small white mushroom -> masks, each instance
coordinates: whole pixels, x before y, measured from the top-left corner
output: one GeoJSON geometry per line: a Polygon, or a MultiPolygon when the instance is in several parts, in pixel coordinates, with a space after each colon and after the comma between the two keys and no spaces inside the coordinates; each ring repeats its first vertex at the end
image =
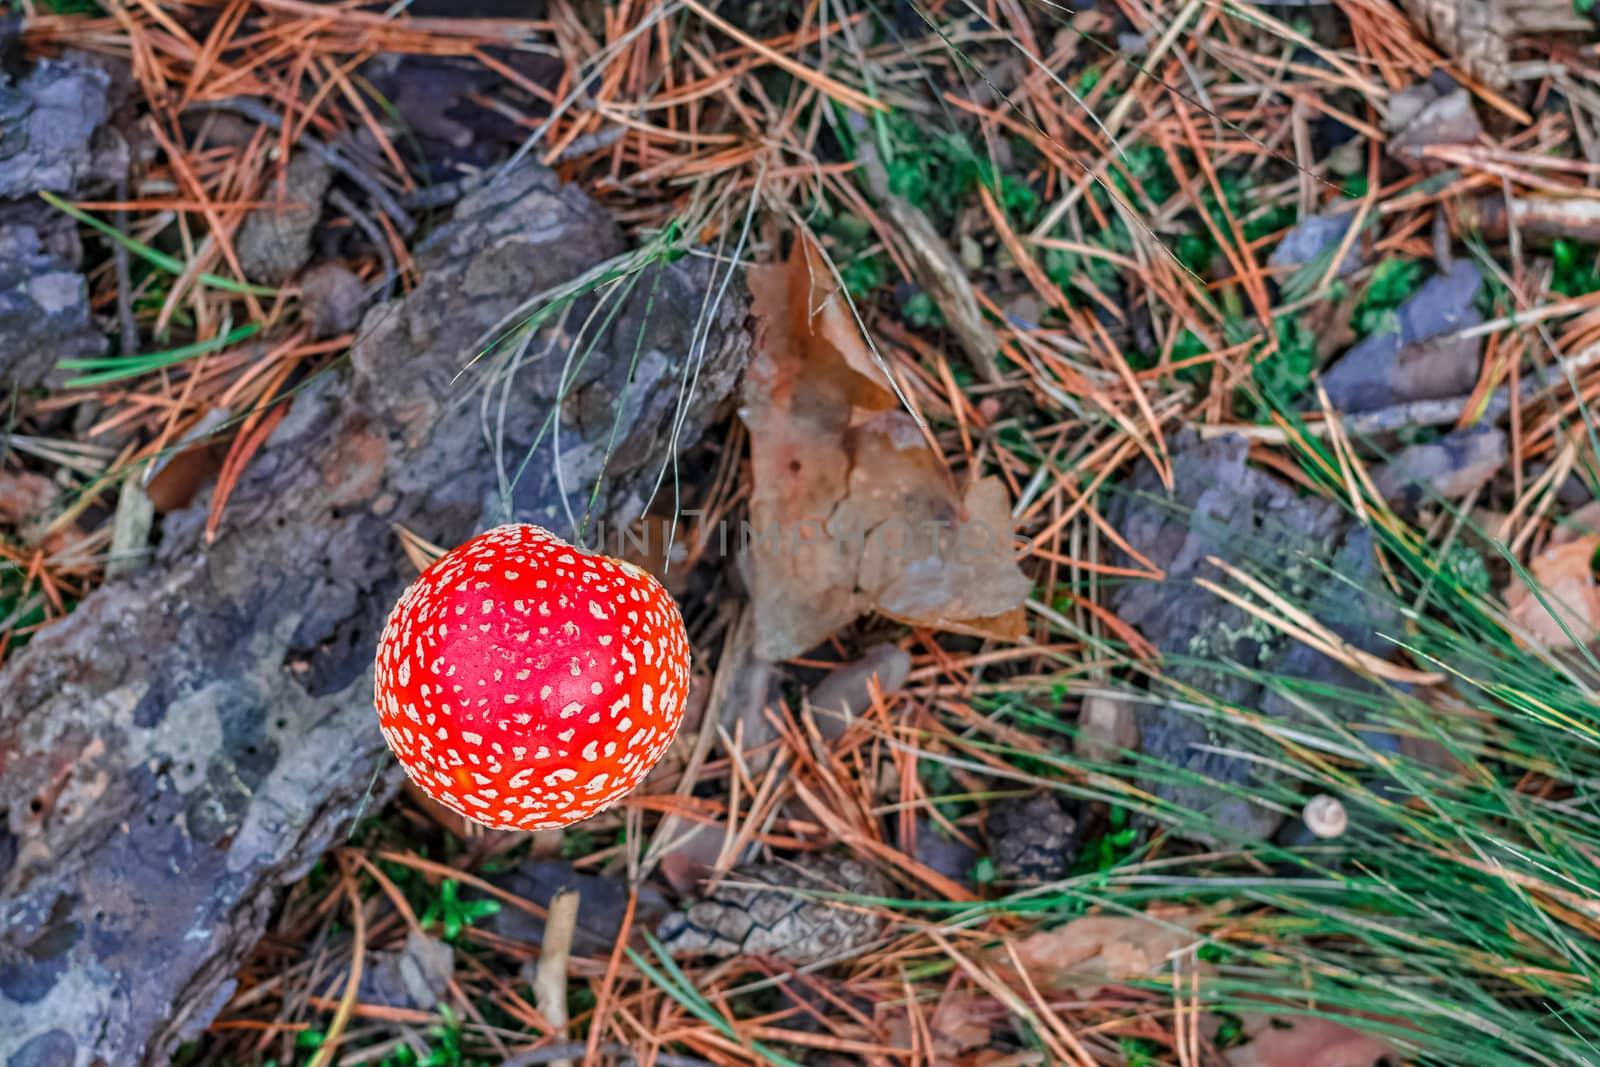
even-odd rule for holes
{"type": "Polygon", "coordinates": [[[1338,838],[1346,831],[1348,824],[1348,816],[1342,803],[1335,797],[1325,794],[1319,794],[1309,800],[1305,806],[1302,817],[1307,830],[1316,837],[1326,839],[1338,838]]]}

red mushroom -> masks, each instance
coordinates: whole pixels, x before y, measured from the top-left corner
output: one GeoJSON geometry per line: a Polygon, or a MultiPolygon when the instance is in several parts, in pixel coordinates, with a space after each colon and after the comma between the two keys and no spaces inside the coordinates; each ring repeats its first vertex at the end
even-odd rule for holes
{"type": "Polygon", "coordinates": [[[508,524],[479,535],[441,557],[400,597],[381,636],[376,663],[376,704],[384,736],[414,782],[433,798],[472,820],[496,828],[534,830],[563,827],[600,812],[636,787],[666,750],[681,723],[689,679],[689,645],[677,606],[658,581],[632,564],[580,550],[537,526],[508,524]]]}

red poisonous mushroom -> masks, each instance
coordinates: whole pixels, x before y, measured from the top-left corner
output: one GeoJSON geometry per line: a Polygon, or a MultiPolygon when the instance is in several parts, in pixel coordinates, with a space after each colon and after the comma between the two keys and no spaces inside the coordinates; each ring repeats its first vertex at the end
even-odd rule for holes
{"type": "Polygon", "coordinates": [[[413,781],[437,801],[479,823],[502,829],[541,830],[569,825],[605,809],[637,786],[669,746],[682,720],[689,677],[689,646],[680,613],[670,595],[652,576],[628,563],[583,551],[535,525],[507,525],[483,533],[442,556],[403,594],[389,617],[377,650],[376,704],[384,736],[413,781]]]}

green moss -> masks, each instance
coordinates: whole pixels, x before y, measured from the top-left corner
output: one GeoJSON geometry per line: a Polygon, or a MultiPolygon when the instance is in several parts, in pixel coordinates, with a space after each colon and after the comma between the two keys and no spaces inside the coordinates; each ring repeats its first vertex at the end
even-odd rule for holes
{"type": "Polygon", "coordinates": [[[1423,268],[1417,261],[1390,257],[1378,262],[1352,316],[1351,327],[1362,337],[1398,329],[1393,311],[1415,292],[1422,280],[1423,268]]]}

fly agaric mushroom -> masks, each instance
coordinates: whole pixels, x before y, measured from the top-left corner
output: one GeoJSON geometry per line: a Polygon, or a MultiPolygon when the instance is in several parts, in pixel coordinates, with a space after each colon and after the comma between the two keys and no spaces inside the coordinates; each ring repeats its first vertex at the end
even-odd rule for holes
{"type": "Polygon", "coordinates": [[[682,720],[689,678],[689,645],[677,606],[658,581],[632,564],[584,551],[533,525],[506,525],[486,532],[447,553],[423,572],[398,601],[381,636],[376,663],[376,703],[383,734],[412,780],[432,798],[468,818],[494,828],[532,830],[559,828],[596,814],[636,787],[669,746],[682,720]]]}

